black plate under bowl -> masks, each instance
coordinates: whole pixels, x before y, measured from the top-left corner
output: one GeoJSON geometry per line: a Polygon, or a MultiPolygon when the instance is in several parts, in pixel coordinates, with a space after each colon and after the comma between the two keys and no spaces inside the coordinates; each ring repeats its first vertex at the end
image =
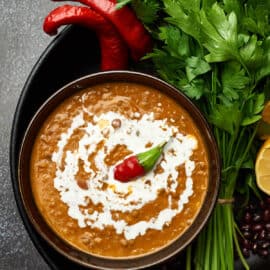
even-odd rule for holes
{"type": "MultiPolygon", "coordinates": [[[[18,208],[25,226],[31,238],[37,249],[51,268],[58,270],[69,270],[73,269],[80,270],[85,270],[85,268],[72,262],[57,252],[43,240],[35,230],[31,224],[24,210],[19,191],[18,184],[18,163],[19,151],[24,133],[31,119],[37,110],[46,99],[56,91],[66,84],[82,76],[99,71],[99,63],[100,55],[99,46],[95,34],[84,28],[72,26],[64,29],[53,41],[44,52],[34,67],[26,82],[19,99],[13,121],[10,144],[10,163],[12,183],[15,197],[18,208]]],[[[165,265],[153,268],[151,269],[167,269],[171,270],[176,269],[184,269],[185,264],[184,259],[184,253],[175,259],[165,265]]],[[[248,261],[252,269],[261,270],[270,269],[270,259],[266,260],[261,260],[256,256],[252,256],[248,261]]],[[[131,67],[131,69],[152,73],[146,66],[131,67]]],[[[243,269],[240,263],[236,262],[235,269],[243,269]]]]}

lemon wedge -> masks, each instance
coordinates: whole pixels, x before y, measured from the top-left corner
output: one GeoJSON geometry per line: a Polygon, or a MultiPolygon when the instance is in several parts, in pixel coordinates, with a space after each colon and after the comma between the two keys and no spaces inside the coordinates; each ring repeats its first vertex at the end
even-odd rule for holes
{"type": "Polygon", "coordinates": [[[256,177],[256,181],[259,188],[264,192],[269,195],[270,195],[270,139],[268,138],[261,147],[257,156],[256,161],[255,169],[256,177]]]}

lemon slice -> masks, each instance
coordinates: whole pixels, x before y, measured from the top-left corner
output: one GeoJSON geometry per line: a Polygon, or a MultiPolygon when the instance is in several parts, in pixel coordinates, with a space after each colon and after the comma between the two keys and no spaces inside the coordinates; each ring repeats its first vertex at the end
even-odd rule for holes
{"type": "Polygon", "coordinates": [[[260,149],[260,150],[257,156],[255,168],[256,178],[257,184],[260,189],[267,194],[270,195],[270,139],[267,139],[260,149]]]}

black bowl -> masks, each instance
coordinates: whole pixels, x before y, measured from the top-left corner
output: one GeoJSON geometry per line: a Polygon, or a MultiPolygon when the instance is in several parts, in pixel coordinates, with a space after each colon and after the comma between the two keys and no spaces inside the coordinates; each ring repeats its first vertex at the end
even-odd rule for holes
{"type": "Polygon", "coordinates": [[[63,87],[49,98],[40,108],[34,116],[27,129],[23,140],[19,158],[19,168],[18,175],[20,195],[25,210],[31,223],[42,238],[55,250],[70,260],[87,267],[102,269],[142,269],[165,261],[179,253],[196,237],[203,227],[208,219],[212,211],[216,201],[218,191],[220,176],[220,163],[217,146],[215,140],[205,119],[195,105],[175,88],[161,80],[152,76],[141,73],[126,71],[113,71],[93,74],[79,79],[63,87]],[[205,143],[208,152],[209,168],[209,176],[207,192],[205,199],[195,221],[191,225],[176,241],[153,253],[142,256],[114,259],[103,257],[99,257],[85,253],[68,244],[56,235],[47,224],[37,209],[33,196],[29,179],[29,168],[32,146],[38,131],[45,120],[52,111],[64,100],[78,91],[100,83],[109,82],[119,82],[124,81],[137,83],[149,86],[165,93],[179,103],[189,114],[196,124],[205,143]]]}

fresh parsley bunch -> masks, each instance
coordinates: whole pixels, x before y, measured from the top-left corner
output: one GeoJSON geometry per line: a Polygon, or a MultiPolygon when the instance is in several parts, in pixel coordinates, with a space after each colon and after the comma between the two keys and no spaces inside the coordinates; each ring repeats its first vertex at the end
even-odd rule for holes
{"type": "MultiPolygon", "coordinates": [[[[211,124],[218,144],[222,161],[222,182],[219,197],[223,199],[232,199],[237,191],[249,195],[249,186],[259,196],[254,180],[254,161],[256,154],[256,133],[257,123],[260,119],[266,96],[270,94],[270,84],[268,78],[270,74],[270,0],[225,0],[221,1],[209,0],[119,0],[119,7],[129,2],[155,40],[155,48],[146,58],[151,59],[154,64],[154,68],[162,78],[182,91],[198,105],[211,124]]],[[[218,203],[209,222],[196,241],[187,251],[186,269],[234,269],[234,249],[235,247],[245,268],[249,268],[241,253],[237,238],[237,227],[234,216],[232,204],[219,205],[218,203]],[[191,259],[191,248],[195,256],[191,259]]]]}

